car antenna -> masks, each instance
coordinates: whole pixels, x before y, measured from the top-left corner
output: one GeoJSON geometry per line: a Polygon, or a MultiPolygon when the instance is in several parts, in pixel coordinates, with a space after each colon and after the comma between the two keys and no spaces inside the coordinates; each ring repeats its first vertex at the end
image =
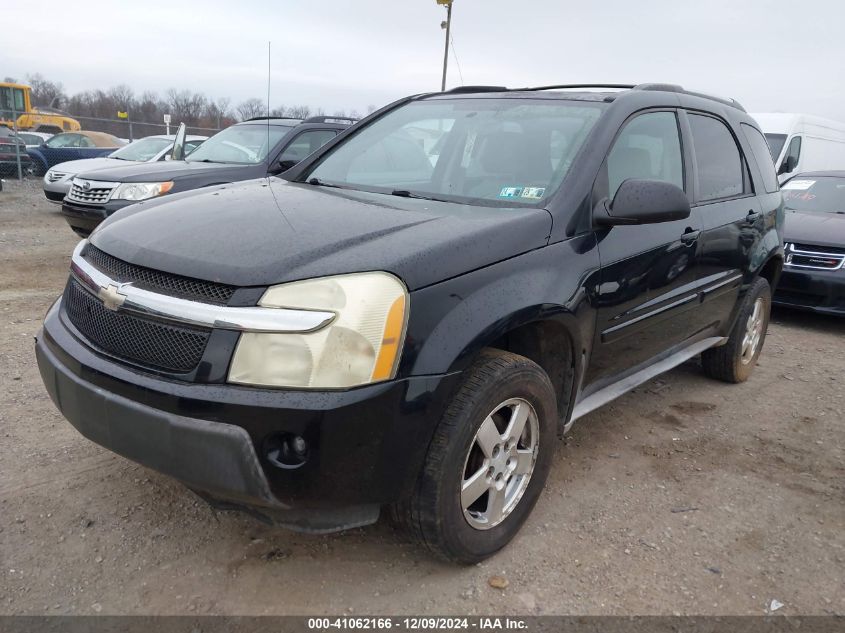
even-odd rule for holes
{"type": "Polygon", "coordinates": [[[271,74],[271,41],[268,41],[268,70],[267,93],[267,119],[266,123],[267,141],[268,146],[267,149],[267,173],[269,173],[270,167],[270,155],[271,151],[270,142],[270,96],[271,74]]]}

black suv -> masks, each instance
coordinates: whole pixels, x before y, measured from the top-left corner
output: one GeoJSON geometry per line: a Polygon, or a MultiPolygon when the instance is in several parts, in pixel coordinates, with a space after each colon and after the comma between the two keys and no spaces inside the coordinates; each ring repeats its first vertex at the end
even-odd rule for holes
{"type": "Polygon", "coordinates": [[[516,90],[476,87],[411,97],[389,105],[340,135],[284,175],[138,204],[112,217],[75,250],[65,295],[49,310],[35,347],[44,383],[61,412],[85,436],[124,456],[177,478],[217,507],[240,508],[299,530],[328,531],[373,523],[383,507],[431,550],[453,561],[478,562],[507,544],[529,515],[545,484],[558,435],[595,408],[699,353],[706,374],[731,383],[748,379],[760,353],[768,324],[771,294],[782,267],[782,201],[768,147],[756,124],[737,103],[687,92],[678,86],[652,84],[591,90],[570,85],[516,90]]]}
{"type": "Polygon", "coordinates": [[[234,125],[221,131],[207,140],[184,161],[142,163],[97,170],[76,175],[62,205],[62,213],[70,226],[78,235],[86,236],[103,220],[117,210],[137,202],[168,194],[278,174],[293,166],[353,123],[353,119],[319,116],[304,120],[287,118],[257,117],[234,125]]]}

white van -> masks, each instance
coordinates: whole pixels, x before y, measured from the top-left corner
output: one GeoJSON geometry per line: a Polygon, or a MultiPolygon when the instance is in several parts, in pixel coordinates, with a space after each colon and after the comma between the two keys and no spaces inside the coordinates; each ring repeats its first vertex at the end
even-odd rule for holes
{"type": "Polygon", "coordinates": [[[757,121],[765,135],[781,182],[793,175],[801,172],[814,171],[845,170],[845,123],[810,115],[793,113],[752,113],[751,116],[757,121]]]}

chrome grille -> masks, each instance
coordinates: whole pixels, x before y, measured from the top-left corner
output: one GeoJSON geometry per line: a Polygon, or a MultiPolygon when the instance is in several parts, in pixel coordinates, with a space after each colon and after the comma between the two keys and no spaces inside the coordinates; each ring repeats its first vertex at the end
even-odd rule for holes
{"type": "Polygon", "coordinates": [[[795,243],[786,243],[785,248],[786,259],[785,266],[796,268],[824,270],[835,270],[845,267],[845,249],[841,248],[810,245],[795,243]]]}
{"type": "Polygon", "coordinates": [[[235,291],[235,286],[201,280],[163,272],[125,262],[108,254],[89,243],[81,256],[103,272],[108,274],[114,279],[121,282],[131,282],[137,286],[161,293],[213,304],[226,305],[235,291]]]}
{"type": "Polygon", "coordinates": [[[67,173],[50,170],[47,174],[47,178],[48,182],[53,183],[67,176],[67,173]]]}
{"type": "Polygon", "coordinates": [[[101,205],[108,201],[113,191],[117,187],[116,183],[111,183],[74,179],[70,190],[66,197],[70,201],[83,204],[96,205],[101,205]]]}
{"type": "Polygon", "coordinates": [[[178,325],[173,325],[107,309],[101,301],[88,292],[72,277],[64,292],[63,305],[68,318],[81,334],[102,351],[125,360],[154,368],[176,372],[188,372],[195,368],[202,358],[210,333],[207,329],[178,325]]]}

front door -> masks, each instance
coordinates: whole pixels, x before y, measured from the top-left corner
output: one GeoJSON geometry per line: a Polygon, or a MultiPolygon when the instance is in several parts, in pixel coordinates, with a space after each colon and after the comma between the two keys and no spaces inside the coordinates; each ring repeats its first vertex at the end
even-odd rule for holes
{"type": "MultiPolygon", "coordinates": [[[[695,317],[690,316],[698,306],[698,238],[702,228],[694,211],[689,218],[672,222],[635,226],[617,226],[597,232],[602,270],[601,282],[596,300],[597,311],[596,337],[584,387],[592,383],[597,388],[689,337],[697,328],[695,317]]],[[[678,113],[674,110],[659,110],[638,114],[624,125],[607,157],[602,172],[597,179],[595,200],[605,197],[611,201],[620,184],[630,178],[667,181],[689,192],[691,180],[685,177],[685,160],[680,139],[678,113]]]]}

